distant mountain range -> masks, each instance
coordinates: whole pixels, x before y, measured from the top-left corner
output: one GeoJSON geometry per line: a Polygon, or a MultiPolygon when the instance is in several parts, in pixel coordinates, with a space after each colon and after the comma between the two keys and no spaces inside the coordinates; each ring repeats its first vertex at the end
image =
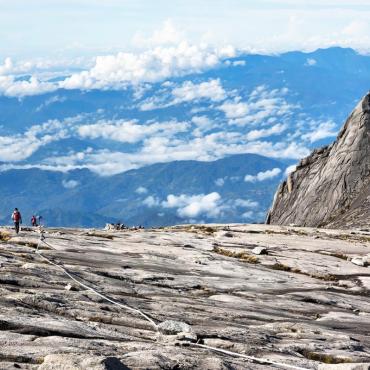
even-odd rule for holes
{"type": "Polygon", "coordinates": [[[229,157],[211,162],[179,161],[148,166],[109,177],[102,177],[88,170],[75,170],[66,174],[38,169],[18,170],[11,170],[0,173],[0,194],[1,198],[0,213],[7,216],[2,219],[2,223],[10,223],[10,211],[16,206],[22,211],[24,221],[29,223],[32,214],[42,215],[47,226],[76,226],[101,227],[108,222],[122,222],[128,225],[159,226],[187,222],[194,220],[229,222],[263,221],[265,212],[272,200],[272,195],[287,165],[275,160],[252,154],[243,154],[229,157]],[[246,175],[251,177],[246,183],[245,179],[246,175]]]}
{"type": "MultiPolygon", "coordinates": [[[[242,55],[224,59],[212,68],[156,82],[126,83],[111,88],[89,89],[60,89],[45,93],[24,93],[0,95],[0,193],[1,197],[0,218],[3,223],[9,223],[9,212],[17,205],[29,218],[32,213],[42,213],[49,225],[66,226],[100,226],[109,221],[158,226],[176,223],[209,221],[236,222],[261,222],[270,203],[276,186],[285,175],[286,168],[308,154],[314,148],[331,143],[354,105],[370,88],[370,57],[359,54],[352,49],[330,48],[307,53],[291,52],[279,55],[242,55]]],[[[20,75],[13,81],[32,81],[32,75],[20,75]]],[[[60,81],[69,76],[58,76],[60,81]]]]}

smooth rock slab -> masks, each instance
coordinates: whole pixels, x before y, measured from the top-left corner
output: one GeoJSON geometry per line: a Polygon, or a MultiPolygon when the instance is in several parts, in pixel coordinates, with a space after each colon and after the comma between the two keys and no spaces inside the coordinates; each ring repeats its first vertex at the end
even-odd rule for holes
{"type": "Polygon", "coordinates": [[[346,364],[320,364],[318,368],[318,370],[370,370],[370,363],[350,363],[346,364]]]}
{"type": "Polygon", "coordinates": [[[48,355],[46,356],[42,365],[40,365],[38,370],[106,370],[131,370],[126,366],[118,359],[114,357],[110,357],[106,358],[97,356],[89,355],[75,355],[57,354],[52,355],[48,355]]]}
{"type": "MultiPolygon", "coordinates": [[[[14,363],[26,370],[64,369],[103,369],[109,366],[125,366],[131,369],[209,369],[258,370],[276,369],[276,366],[262,365],[192,345],[195,341],[240,353],[309,369],[317,369],[320,361],[313,361],[309,355],[313,352],[319,356],[331,355],[334,362],[344,358],[363,364],[370,359],[370,297],[367,290],[370,270],[353,264],[347,258],[369,256],[370,244],[359,231],[325,230],[252,225],[229,225],[233,238],[224,235],[225,224],[190,228],[186,226],[152,230],[106,232],[102,238],[102,231],[91,232],[76,229],[46,230],[46,241],[54,248],[40,252],[57,264],[62,264],[75,278],[118,303],[140,310],[162,327],[161,332],[136,312],[113,304],[79,285],[77,291],[63,289],[69,284],[75,284],[63,271],[36,255],[34,247],[17,242],[0,243],[0,257],[5,261],[0,273],[0,369],[14,369],[14,363]],[[268,249],[269,255],[258,255],[258,263],[238,257],[249,256],[256,245],[268,249]],[[223,253],[218,253],[213,246],[216,242],[223,253]],[[107,362],[111,357],[121,362],[107,362]]],[[[34,232],[24,232],[24,240],[36,240],[34,232]]]]}

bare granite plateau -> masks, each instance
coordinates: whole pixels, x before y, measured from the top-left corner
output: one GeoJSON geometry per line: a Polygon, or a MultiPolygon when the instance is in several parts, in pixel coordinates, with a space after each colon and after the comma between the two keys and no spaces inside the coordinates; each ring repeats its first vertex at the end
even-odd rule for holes
{"type": "Polygon", "coordinates": [[[41,242],[38,230],[24,229],[18,237],[10,228],[1,228],[0,257],[0,369],[70,370],[81,369],[286,369],[370,369],[370,232],[356,230],[348,231],[263,225],[196,225],[147,230],[125,231],[110,231],[79,229],[45,229],[45,242],[41,242]]]}

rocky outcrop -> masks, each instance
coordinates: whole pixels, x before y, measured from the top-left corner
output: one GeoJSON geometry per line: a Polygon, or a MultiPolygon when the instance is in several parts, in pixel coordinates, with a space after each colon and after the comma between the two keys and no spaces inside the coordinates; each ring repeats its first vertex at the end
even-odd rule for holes
{"type": "Polygon", "coordinates": [[[276,193],[272,207],[268,215],[267,222],[271,224],[304,226],[351,227],[368,226],[370,222],[370,97],[368,93],[361,101],[349,117],[334,143],[329,146],[315,150],[309,157],[302,159],[295,171],[288,176],[287,180],[280,185],[276,193]]]}
{"type": "Polygon", "coordinates": [[[50,370],[55,369],[78,370],[170,369],[284,369],[288,365],[302,369],[324,369],[323,364],[346,364],[345,369],[356,369],[354,363],[370,363],[370,266],[370,233],[257,225],[237,225],[227,228],[221,225],[185,226],[162,229],[105,231],[76,229],[50,229],[45,232],[46,243],[39,244],[39,235],[30,229],[16,236],[9,229],[0,229],[0,369],[50,370]],[[352,262],[357,258],[368,262],[360,266],[352,262]],[[254,254],[257,248],[269,252],[254,254]]]}

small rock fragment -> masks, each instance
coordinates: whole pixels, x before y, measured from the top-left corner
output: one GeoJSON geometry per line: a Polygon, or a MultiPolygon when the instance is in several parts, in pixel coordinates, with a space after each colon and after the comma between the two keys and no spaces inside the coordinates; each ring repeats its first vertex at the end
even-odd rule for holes
{"type": "Polygon", "coordinates": [[[69,283],[64,287],[65,290],[70,291],[75,291],[77,290],[76,287],[69,283]]]}
{"type": "Polygon", "coordinates": [[[259,247],[255,247],[252,251],[253,254],[260,255],[266,255],[268,254],[268,250],[266,248],[258,246],[259,247]]]}
{"type": "Polygon", "coordinates": [[[354,257],[356,258],[352,258],[351,261],[354,264],[362,267],[366,267],[367,265],[367,260],[365,258],[361,257],[354,257]]]}
{"type": "Polygon", "coordinates": [[[198,338],[196,334],[192,332],[181,332],[176,335],[176,339],[179,340],[183,341],[196,342],[198,338]]]}
{"type": "Polygon", "coordinates": [[[192,331],[191,326],[183,322],[171,320],[166,320],[158,325],[158,330],[162,333],[168,335],[174,335],[180,333],[191,333],[192,331]]]}

